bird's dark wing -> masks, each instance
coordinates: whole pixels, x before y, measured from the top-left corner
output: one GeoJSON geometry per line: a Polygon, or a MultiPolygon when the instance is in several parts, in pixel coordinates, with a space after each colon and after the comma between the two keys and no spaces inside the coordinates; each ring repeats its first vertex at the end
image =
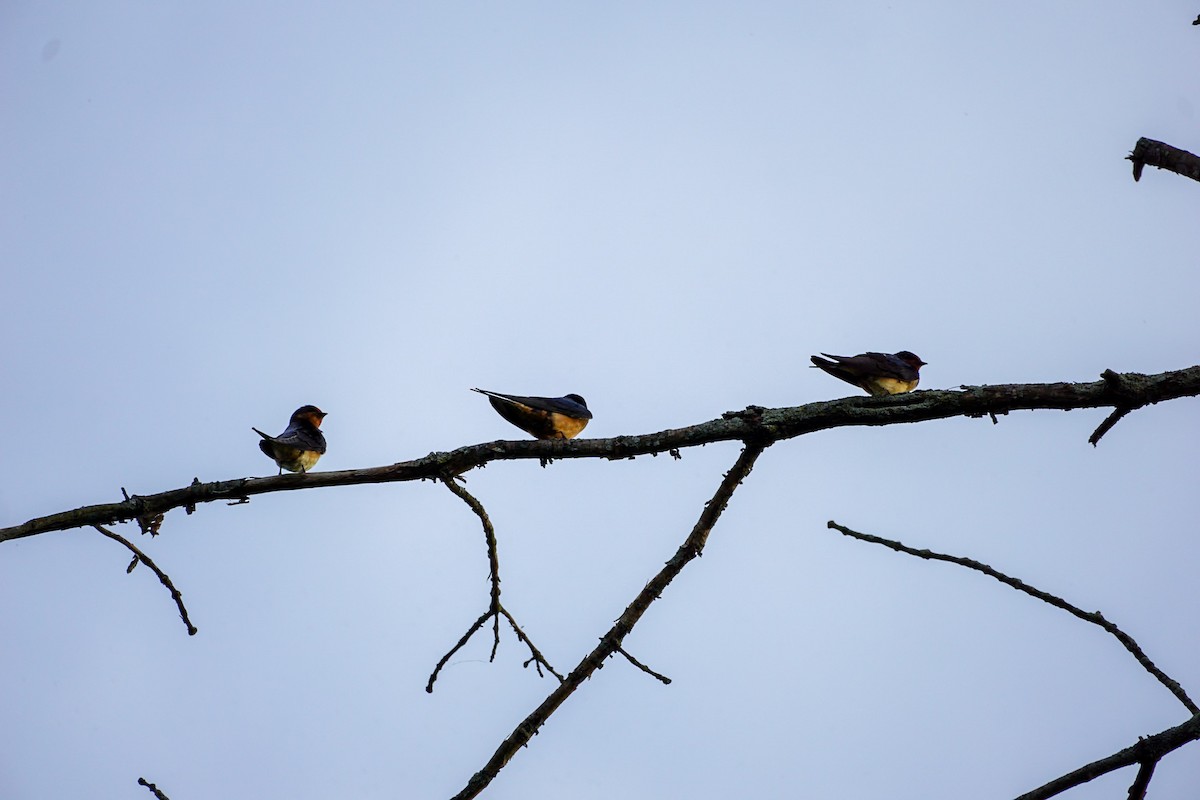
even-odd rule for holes
{"type": "Polygon", "coordinates": [[[322,454],[326,453],[326,441],[320,430],[312,429],[298,425],[289,425],[287,429],[277,437],[266,437],[279,444],[303,450],[315,452],[322,454]]]}
{"type": "Polygon", "coordinates": [[[883,378],[894,378],[906,381],[916,380],[919,374],[917,370],[892,354],[870,352],[857,357],[857,359],[870,359],[870,364],[866,369],[874,369],[873,376],[883,378]]]}
{"type": "Polygon", "coordinates": [[[559,413],[577,419],[592,419],[593,415],[587,407],[567,397],[559,398],[527,398],[527,400],[534,400],[544,402],[543,410],[559,413]]]}
{"type": "Polygon", "coordinates": [[[553,398],[509,395],[480,389],[473,390],[504,402],[527,409],[551,413],[557,413],[577,419],[592,419],[592,413],[584,406],[564,397],[560,398],[553,398]]]}
{"type": "Polygon", "coordinates": [[[850,357],[822,353],[831,362],[812,356],[813,364],[838,377],[853,382],[853,378],[893,378],[908,381],[915,379],[918,374],[913,368],[893,355],[884,353],[870,352],[850,357]]]}

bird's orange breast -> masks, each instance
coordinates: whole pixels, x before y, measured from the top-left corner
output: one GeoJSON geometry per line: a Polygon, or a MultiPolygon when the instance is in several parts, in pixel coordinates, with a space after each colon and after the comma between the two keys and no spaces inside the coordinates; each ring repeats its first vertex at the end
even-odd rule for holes
{"type": "Polygon", "coordinates": [[[891,395],[910,392],[915,389],[919,383],[919,379],[915,379],[910,381],[894,378],[876,378],[872,380],[873,388],[879,388],[878,392],[871,390],[872,394],[878,396],[887,395],[891,395]]]}
{"type": "Polygon", "coordinates": [[[568,439],[576,437],[581,433],[588,423],[588,419],[573,418],[557,412],[553,412],[549,414],[549,419],[555,431],[559,435],[555,438],[564,438],[568,439]]]}

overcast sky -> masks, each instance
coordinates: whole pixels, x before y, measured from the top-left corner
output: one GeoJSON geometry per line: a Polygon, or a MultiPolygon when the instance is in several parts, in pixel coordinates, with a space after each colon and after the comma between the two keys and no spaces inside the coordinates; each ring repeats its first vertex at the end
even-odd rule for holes
{"type": "MultiPolygon", "coordinates": [[[[1200,149],[1200,7],[1187,3],[603,3],[42,3],[0,2],[0,420],[0,525],[192,482],[274,474],[250,426],[274,433],[306,402],[328,411],[323,470],[378,466],[482,441],[523,437],[468,388],[586,397],[595,417],[584,436],[635,434],[702,422],[746,405],[793,406],[855,391],[806,365],[810,353],[913,350],[925,359],[922,389],[985,383],[1095,380],[1105,368],[1150,373],[1196,365],[1200,184],[1150,168],[1136,185],[1123,158],[1141,135],[1200,149]]],[[[1123,625],[1166,672],[1200,695],[1200,641],[1196,636],[1198,401],[1180,400],[1132,413],[1094,449],[1085,440],[1107,411],[1047,412],[822,433],[772,446],[734,498],[708,545],[624,643],[632,654],[675,681],[667,687],[614,659],[563,706],[484,794],[489,798],[1008,798],[1187,718],[1186,710],[1105,633],[977,574],[842,539],[826,522],[980,559],[1123,625]]],[[[175,800],[450,797],[554,686],[521,666],[527,652],[506,633],[494,664],[482,635],[448,664],[431,696],[423,688],[434,664],[487,606],[487,564],[478,519],[442,486],[420,483],[282,493],[170,513],[157,540],[123,527],[175,579],[200,633],[188,638],[167,592],[144,567],[126,576],[127,551],[89,529],[0,544],[0,797],[144,799],[143,774],[175,800]]],[[[571,669],[683,540],[739,449],[731,443],[635,461],[499,462],[466,477],[497,525],[505,604],[560,672],[571,669]]],[[[1200,783],[1200,748],[1192,746],[1159,765],[1151,796],[1189,797],[1200,783]]],[[[1073,791],[1071,799],[1123,797],[1128,770],[1073,791]]]]}

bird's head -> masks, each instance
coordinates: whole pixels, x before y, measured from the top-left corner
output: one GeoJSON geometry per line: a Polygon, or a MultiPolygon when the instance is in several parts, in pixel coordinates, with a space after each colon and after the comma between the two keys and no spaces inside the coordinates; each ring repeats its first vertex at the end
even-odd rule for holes
{"type": "Polygon", "coordinates": [[[313,405],[305,405],[296,410],[291,417],[291,422],[306,422],[314,427],[319,428],[326,414],[317,407],[313,405]]]}

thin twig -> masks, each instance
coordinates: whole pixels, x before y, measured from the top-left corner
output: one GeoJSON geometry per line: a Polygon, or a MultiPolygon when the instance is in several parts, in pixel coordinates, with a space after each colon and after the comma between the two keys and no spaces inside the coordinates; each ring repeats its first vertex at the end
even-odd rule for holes
{"type": "Polygon", "coordinates": [[[1082,620],[1097,625],[1115,637],[1134,657],[1143,667],[1162,684],[1193,714],[1200,714],[1200,709],[1177,682],[1168,676],[1151,661],[1134,639],[1108,620],[1099,612],[1087,612],[1060,598],[1031,586],[1018,579],[1002,573],[983,563],[967,558],[939,553],[925,549],[918,550],[907,546],[900,542],[851,530],[833,521],[828,521],[827,526],[855,539],[884,546],[895,551],[925,559],[954,563],[985,574],[1011,587],[1063,610],[1082,620]]]}
{"type": "Polygon", "coordinates": [[[1119,407],[1109,414],[1090,436],[1088,442],[1095,447],[1101,438],[1119,422],[1124,417],[1135,409],[1128,407],[1119,407]]]}
{"type": "Polygon", "coordinates": [[[1093,779],[1127,766],[1144,763],[1148,759],[1157,761],[1167,754],[1193,741],[1200,739],[1200,713],[1183,723],[1151,736],[1141,739],[1135,744],[1105,758],[1092,762],[1055,779],[1032,791],[1020,796],[1015,800],[1045,800],[1093,779]]]}
{"type": "Polygon", "coordinates": [[[1134,410],[1141,408],[1143,404],[1138,399],[1136,385],[1130,385],[1126,380],[1125,376],[1107,368],[1101,375],[1102,380],[1109,386],[1113,394],[1125,400],[1117,403],[1114,409],[1089,437],[1088,441],[1095,447],[1103,436],[1123,418],[1134,410]]]}
{"type": "MultiPolygon", "coordinates": [[[[135,554],[135,559],[142,562],[156,574],[161,582],[169,591],[177,606],[181,618],[186,626],[189,635],[194,635],[199,631],[190,621],[187,610],[183,603],[181,594],[176,588],[167,574],[162,570],[145,554],[129,541],[120,535],[100,525],[91,526],[104,535],[122,544],[135,554]]],[[[127,573],[132,571],[132,563],[127,573]]]]}
{"type": "Polygon", "coordinates": [[[652,604],[686,565],[701,554],[709,535],[737,487],[749,474],[757,458],[771,442],[763,437],[746,444],[739,457],[704,508],[696,524],[687,538],[668,562],[643,588],[593,650],[585,656],[557,688],[509,734],[483,768],[470,779],[464,789],[454,796],[454,800],[464,800],[475,797],[487,787],[516,753],[525,746],[554,712],[614,653],[622,646],[623,641],[652,604]]]}
{"type": "Polygon", "coordinates": [[[110,524],[208,502],[233,500],[267,493],[326,487],[433,479],[459,474],[497,460],[587,458],[622,459],[733,440],[744,441],[766,434],[778,441],[832,428],[910,423],[961,416],[981,416],[1018,410],[1142,406],[1176,398],[1200,395],[1200,365],[1186,369],[1153,375],[1121,374],[1124,391],[1115,391],[1110,382],[999,385],[970,387],[961,391],[921,391],[883,397],[852,397],[788,408],[746,410],[690,426],[641,435],[599,439],[498,441],[462,447],[450,452],[436,452],[417,459],[380,467],[198,483],[153,495],[133,496],[120,502],[83,507],[38,518],[0,530],[0,542],[43,533],[99,524],[110,524]]]}
{"type": "Polygon", "coordinates": [[[427,693],[432,693],[434,684],[441,670],[453,655],[464,646],[469,640],[493,615],[490,610],[483,613],[452,648],[440,659],[430,676],[426,688],[427,693]]]}
{"type": "Polygon", "coordinates": [[[620,653],[634,666],[650,675],[663,683],[663,684],[668,685],[672,683],[671,679],[655,671],[631,655],[622,647],[618,647],[616,652],[620,653]]]}
{"type": "Polygon", "coordinates": [[[493,613],[500,607],[500,584],[497,542],[494,527],[482,503],[467,490],[453,477],[445,477],[441,481],[450,491],[464,501],[480,519],[484,531],[489,563],[489,577],[491,584],[491,603],[490,608],[493,613]]]}
{"type": "Polygon", "coordinates": [[[157,788],[155,784],[146,781],[143,777],[139,777],[138,784],[147,787],[153,794],[157,800],[170,800],[162,791],[157,788]]]}
{"type": "Polygon", "coordinates": [[[513,616],[504,606],[499,605],[499,614],[505,617],[520,642],[524,643],[529,649],[532,657],[524,662],[524,666],[528,667],[530,663],[534,663],[540,677],[542,673],[540,668],[544,667],[561,682],[566,679],[560,673],[555,670],[525,633],[513,616]]]}
{"type": "Polygon", "coordinates": [[[500,602],[500,581],[497,543],[494,528],[482,503],[463,487],[454,476],[443,476],[441,480],[449,490],[465,502],[480,519],[484,530],[489,562],[489,577],[491,586],[489,608],[472,625],[454,646],[440,659],[427,682],[426,691],[432,693],[434,685],[441,670],[453,655],[491,618],[493,625],[493,643],[489,661],[495,660],[500,640],[500,617],[504,616],[509,622],[519,640],[529,648],[532,657],[524,664],[536,663],[539,676],[544,675],[541,670],[543,666],[561,682],[565,679],[553,667],[528,637],[512,615],[500,602]]]}

